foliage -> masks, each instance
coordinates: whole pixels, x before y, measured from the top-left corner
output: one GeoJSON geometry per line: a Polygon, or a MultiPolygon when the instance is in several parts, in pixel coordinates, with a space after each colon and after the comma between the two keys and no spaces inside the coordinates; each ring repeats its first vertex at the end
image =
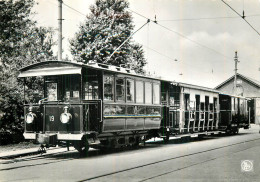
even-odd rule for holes
{"type": "Polygon", "coordinates": [[[125,0],[96,0],[94,5],[90,7],[91,12],[86,18],[85,23],[80,26],[79,30],[76,34],[75,38],[70,41],[72,54],[76,60],[87,63],[91,60],[101,63],[105,63],[118,66],[124,65],[122,66],[126,67],[131,68],[138,72],[143,72],[143,67],[146,63],[142,46],[135,43],[131,38],[109,59],[112,53],[132,34],[134,27],[132,20],[132,16],[127,9],[129,7],[129,3],[125,0]]]}
{"type": "MultiPolygon", "coordinates": [[[[11,133],[21,131],[23,130],[23,104],[24,100],[23,95],[23,80],[17,78],[19,69],[30,64],[53,58],[53,53],[51,49],[54,43],[52,40],[53,30],[49,28],[39,27],[36,26],[36,22],[31,20],[32,11],[31,10],[35,3],[33,0],[1,0],[0,3],[0,76],[0,111],[2,114],[2,118],[0,115],[0,126],[3,130],[11,133]]],[[[38,79],[33,79],[28,79],[26,86],[30,92],[38,92],[37,85],[42,81],[38,79]]]]}

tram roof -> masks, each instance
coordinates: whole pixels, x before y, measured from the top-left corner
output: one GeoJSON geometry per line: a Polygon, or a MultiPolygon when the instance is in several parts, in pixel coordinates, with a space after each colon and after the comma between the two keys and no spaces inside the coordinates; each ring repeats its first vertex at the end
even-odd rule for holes
{"type": "Polygon", "coordinates": [[[83,67],[88,68],[90,68],[98,70],[102,70],[110,72],[118,73],[128,75],[140,77],[150,79],[167,82],[175,85],[178,86],[195,89],[219,93],[219,91],[215,89],[195,85],[186,83],[183,83],[175,81],[158,78],[150,76],[141,75],[136,73],[132,70],[120,67],[113,66],[99,63],[91,63],[85,64],[80,62],[76,62],[60,61],[54,60],[56,61],[45,61],[37,63],[21,68],[18,77],[25,77],[40,76],[44,76],[72,74],[81,74],[81,71],[83,67]]]}

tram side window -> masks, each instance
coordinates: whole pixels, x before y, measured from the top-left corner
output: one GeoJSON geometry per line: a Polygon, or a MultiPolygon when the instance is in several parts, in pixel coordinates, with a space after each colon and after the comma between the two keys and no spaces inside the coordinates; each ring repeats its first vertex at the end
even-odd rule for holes
{"type": "Polygon", "coordinates": [[[152,84],[149,82],[145,82],[145,103],[148,104],[152,104],[152,84]]]}
{"type": "Polygon", "coordinates": [[[112,100],[110,101],[114,100],[114,76],[112,75],[105,75],[104,78],[104,100],[112,100]]]}
{"type": "Polygon", "coordinates": [[[143,81],[136,81],[136,103],[143,103],[144,101],[144,86],[143,81]]]}
{"type": "Polygon", "coordinates": [[[153,104],[160,104],[160,91],[159,84],[154,83],[153,86],[153,104]]]}
{"type": "Polygon", "coordinates": [[[195,96],[196,100],[196,111],[199,111],[200,109],[200,95],[197,95],[195,96]]]}
{"type": "Polygon", "coordinates": [[[201,103],[200,109],[202,110],[200,111],[204,111],[205,109],[205,103],[201,103]]]}
{"type": "Polygon", "coordinates": [[[190,95],[188,94],[184,94],[184,100],[185,98],[184,103],[184,107],[186,111],[190,109],[189,107],[190,99],[190,95]]]}
{"type": "Polygon", "coordinates": [[[124,78],[116,78],[116,100],[119,101],[124,101],[125,99],[125,83],[124,78]]]}
{"type": "Polygon", "coordinates": [[[214,98],[214,110],[216,113],[218,106],[217,98],[214,98]]]}
{"type": "Polygon", "coordinates": [[[205,110],[208,111],[209,111],[209,96],[205,96],[205,110]]]}
{"type": "Polygon", "coordinates": [[[127,93],[125,94],[127,94],[126,98],[127,96],[127,101],[130,102],[134,102],[135,93],[135,89],[134,80],[130,79],[126,79],[127,93]]]}

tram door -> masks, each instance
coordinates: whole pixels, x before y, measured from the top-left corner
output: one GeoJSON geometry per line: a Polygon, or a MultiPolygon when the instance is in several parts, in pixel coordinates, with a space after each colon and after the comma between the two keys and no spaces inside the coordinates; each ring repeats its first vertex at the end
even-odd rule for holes
{"type": "Polygon", "coordinates": [[[101,113],[101,101],[93,101],[95,102],[90,102],[86,104],[84,108],[85,112],[85,116],[84,120],[85,130],[88,131],[92,131],[101,132],[102,127],[101,122],[102,118],[101,113]]]}
{"type": "Polygon", "coordinates": [[[180,118],[179,114],[180,115],[179,111],[175,110],[170,110],[169,113],[169,123],[171,127],[176,131],[174,132],[178,132],[179,130],[179,116],[180,118]]]}

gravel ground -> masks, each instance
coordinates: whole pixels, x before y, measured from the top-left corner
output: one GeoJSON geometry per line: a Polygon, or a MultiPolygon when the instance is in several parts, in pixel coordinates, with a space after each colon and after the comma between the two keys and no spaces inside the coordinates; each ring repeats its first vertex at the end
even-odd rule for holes
{"type": "Polygon", "coordinates": [[[0,148],[0,153],[3,152],[11,151],[15,151],[23,149],[35,148],[39,147],[39,144],[34,144],[31,142],[21,142],[17,144],[15,144],[1,145],[0,148]]]}

